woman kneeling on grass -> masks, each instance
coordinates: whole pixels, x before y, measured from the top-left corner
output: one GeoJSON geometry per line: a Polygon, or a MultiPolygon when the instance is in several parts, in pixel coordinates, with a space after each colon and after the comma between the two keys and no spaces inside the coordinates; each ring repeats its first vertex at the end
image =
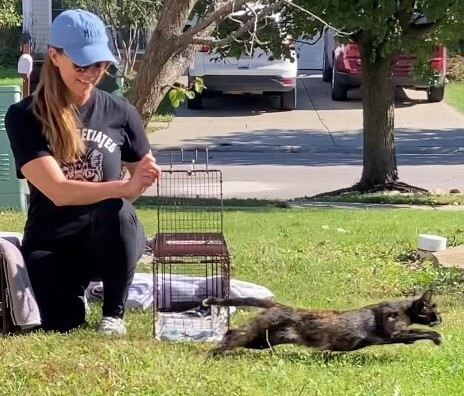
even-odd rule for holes
{"type": "Polygon", "coordinates": [[[123,318],[128,289],[132,281],[137,261],[143,253],[146,242],[144,232],[131,203],[155,182],[160,173],[151,152],[140,115],[126,100],[95,88],[110,63],[117,63],[108,46],[108,38],[103,22],[94,14],[81,10],[70,10],[62,13],[54,20],[49,33],[48,50],[37,89],[33,94],[10,107],[5,118],[6,127],[15,159],[18,177],[27,179],[30,190],[30,202],[22,247],[23,255],[42,319],[43,330],[66,332],[85,323],[85,310],[83,293],[92,278],[100,278],[104,286],[103,314],[99,331],[108,334],[125,334],[126,328],[123,318]],[[131,176],[127,181],[120,178],[122,161],[125,162],[131,176]]]}

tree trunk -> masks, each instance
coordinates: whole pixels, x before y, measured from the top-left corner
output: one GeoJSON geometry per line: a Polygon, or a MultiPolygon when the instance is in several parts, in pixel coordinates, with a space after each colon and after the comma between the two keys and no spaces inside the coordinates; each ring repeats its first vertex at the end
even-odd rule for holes
{"type": "Polygon", "coordinates": [[[171,87],[185,71],[188,66],[193,60],[195,56],[195,45],[189,45],[175,53],[166,61],[161,64],[161,60],[156,60],[152,63],[144,62],[147,66],[150,66],[158,71],[156,75],[147,77],[139,74],[143,68],[141,67],[137,75],[138,85],[135,81],[128,100],[135,105],[139,111],[146,126],[161,102],[171,87]],[[151,80],[146,79],[151,77],[151,80]]]}
{"type": "Polygon", "coordinates": [[[378,56],[374,63],[369,60],[371,53],[369,43],[360,43],[362,70],[362,92],[363,114],[363,171],[359,186],[365,191],[377,186],[398,181],[394,134],[394,88],[392,75],[394,60],[394,55],[378,56]]]}
{"type": "MultiPolygon", "coordinates": [[[[192,44],[194,38],[182,33],[185,25],[194,7],[199,0],[166,0],[159,16],[158,21],[149,42],[141,65],[128,98],[131,103],[138,109],[146,126],[165,95],[194,59],[196,46],[192,44]]],[[[227,9],[240,6],[245,0],[238,1],[224,0],[215,0],[205,19],[213,17],[198,35],[209,36],[217,24],[215,19],[227,16],[227,9]],[[212,11],[219,10],[220,15],[216,15],[212,11]]]]}
{"type": "Polygon", "coordinates": [[[169,88],[183,72],[194,56],[194,46],[180,42],[179,37],[197,0],[167,0],[161,11],[159,18],[145,52],[144,57],[128,98],[131,103],[138,109],[146,125],[169,88]]]}
{"type": "Polygon", "coordinates": [[[166,94],[177,80],[185,71],[190,63],[194,60],[195,54],[195,45],[189,45],[174,53],[162,67],[158,75],[153,82],[154,92],[152,95],[153,107],[152,113],[156,110],[166,94]]]}

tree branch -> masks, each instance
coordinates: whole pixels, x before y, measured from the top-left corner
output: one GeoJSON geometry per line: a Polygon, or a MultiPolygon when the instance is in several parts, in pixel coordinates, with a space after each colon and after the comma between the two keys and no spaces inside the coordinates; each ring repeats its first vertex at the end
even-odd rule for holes
{"type": "Polygon", "coordinates": [[[258,13],[256,17],[250,18],[246,23],[241,26],[227,37],[221,40],[216,40],[210,37],[192,37],[191,41],[193,44],[206,45],[217,47],[221,47],[230,43],[254,27],[257,21],[260,21],[271,14],[276,8],[283,6],[286,2],[286,0],[278,0],[273,4],[264,8],[258,13]]]}
{"type": "Polygon", "coordinates": [[[411,23],[410,22],[412,17],[411,13],[411,9],[414,9],[414,5],[416,0],[402,0],[404,1],[400,1],[398,10],[395,12],[395,16],[398,20],[401,28],[403,31],[407,33],[411,27],[411,23]]]}
{"type": "Polygon", "coordinates": [[[224,6],[218,9],[206,14],[203,19],[200,20],[199,23],[187,30],[184,34],[180,35],[182,41],[186,40],[191,42],[192,38],[204,30],[209,26],[214,23],[224,18],[230,14],[240,9],[248,0],[236,0],[228,3],[224,6]]]}
{"type": "MultiPolygon", "coordinates": [[[[227,16],[237,11],[245,4],[250,0],[235,0],[231,1],[224,6],[210,13],[206,14],[204,18],[200,20],[198,24],[189,29],[183,34],[178,36],[178,40],[181,42],[193,43],[193,38],[206,29],[210,25],[223,19],[227,16]]],[[[270,0],[269,1],[271,4],[277,1],[279,3],[285,3],[284,1],[270,0]]]]}

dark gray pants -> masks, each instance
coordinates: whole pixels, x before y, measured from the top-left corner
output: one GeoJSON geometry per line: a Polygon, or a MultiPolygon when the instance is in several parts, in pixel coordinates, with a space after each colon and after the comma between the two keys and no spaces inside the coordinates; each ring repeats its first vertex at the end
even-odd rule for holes
{"type": "Polygon", "coordinates": [[[144,251],[146,241],[144,232],[131,203],[124,199],[109,199],[92,206],[89,213],[89,224],[75,235],[53,240],[26,240],[22,247],[22,252],[42,318],[42,329],[50,331],[66,332],[85,323],[85,309],[83,299],[84,290],[92,279],[100,279],[104,285],[103,316],[123,317],[129,287],[132,282],[137,262],[144,251]]]}

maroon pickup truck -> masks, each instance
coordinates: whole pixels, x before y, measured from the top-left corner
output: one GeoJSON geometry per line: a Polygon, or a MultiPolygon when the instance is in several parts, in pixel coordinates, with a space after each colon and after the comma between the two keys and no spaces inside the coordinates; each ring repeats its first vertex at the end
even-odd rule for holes
{"type": "MultiPolygon", "coordinates": [[[[333,100],[340,101],[347,100],[347,94],[348,90],[361,86],[361,62],[359,49],[357,45],[352,43],[344,44],[340,44],[335,41],[333,35],[330,30],[326,30],[324,37],[323,72],[323,80],[327,82],[331,82],[331,95],[333,100]]],[[[415,57],[403,54],[398,57],[395,64],[393,74],[393,79],[395,86],[427,91],[427,98],[429,102],[439,102],[443,100],[444,93],[447,58],[446,46],[438,45],[435,49],[430,60],[430,64],[436,72],[437,78],[435,84],[431,86],[428,81],[419,81],[413,78],[411,71],[415,57]]]]}

